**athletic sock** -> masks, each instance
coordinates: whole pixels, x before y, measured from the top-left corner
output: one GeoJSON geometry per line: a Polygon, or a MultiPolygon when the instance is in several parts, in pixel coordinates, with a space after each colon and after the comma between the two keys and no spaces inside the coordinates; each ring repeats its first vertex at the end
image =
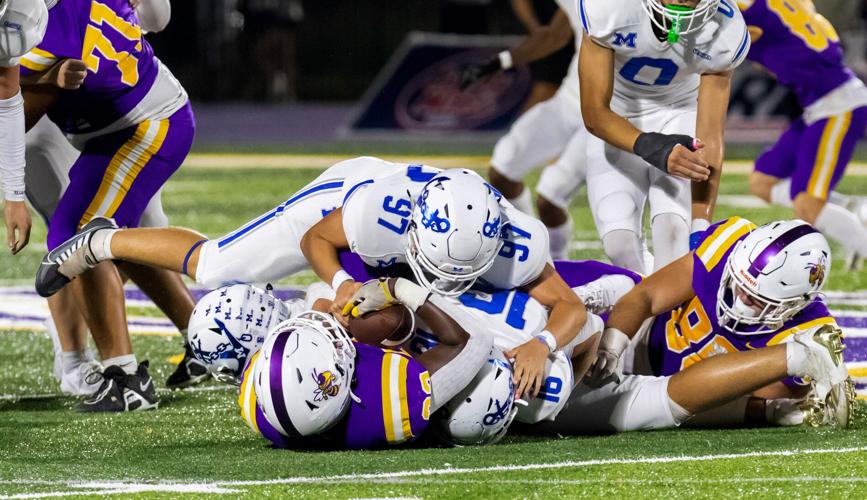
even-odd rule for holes
{"type": "Polygon", "coordinates": [[[92,235],[90,243],[90,250],[99,262],[113,259],[114,256],[111,250],[111,240],[118,229],[105,229],[96,231],[92,235]]]}
{"type": "Polygon", "coordinates": [[[76,369],[79,365],[92,359],[92,352],[89,352],[89,348],[76,351],[67,351],[61,352],[61,369],[63,373],[67,373],[76,369]]]}
{"type": "Polygon", "coordinates": [[[793,207],[791,196],[791,181],[788,179],[784,179],[775,184],[771,189],[770,198],[771,203],[777,205],[790,208],[793,207]]]}
{"type": "Polygon", "coordinates": [[[850,252],[857,253],[861,255],[867,254],[867,230],[855,214],[843,207],[827,202],[817,217],[815,223],[816,228],[829,237],[839,243],[850,252]]]}
{"type": "Polygon", "coordinates": [[[135,374],[138,366],[137,360],[135,354],[128,354],[105,359],[103,362],[104,367],[117,366],[121,368],[126,374],[130,375],[135,374]]]}
{"type": "Polygon", "coordinates": [[[522,212],[530,215],[534,215],[530,190],[525,186],[521,193],[516,197],[507,199],[513,206],[522,212]]]}
{"type": "Polygon", "coordinates": [[[551,257],[556,260],[568,258],[569,248],[572,239],[573,231],[573,222],[570,215],[566,222],[560,225],[553,227],[547,227],[549,235],[549,245],[551,257]]]}

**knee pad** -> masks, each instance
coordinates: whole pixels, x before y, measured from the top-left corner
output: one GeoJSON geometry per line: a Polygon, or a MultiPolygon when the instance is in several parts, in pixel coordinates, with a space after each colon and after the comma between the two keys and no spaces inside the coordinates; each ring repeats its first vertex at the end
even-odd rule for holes
{"type": "Polygon", "coordinates": [[[632,270],[641,274],[644,274],[644,258],[642,244],[638,234],[631,230],[617,229],[607,233],[602,237],[603,247],[605,252],[614,265],[632,270]]]}
{"type": "Polygon", "coordinates": [[[634,227],[639,212],[638,208],[630,195],[624,192],[614,192],[605,195],[597,204],[596,208],[597,219],[604,224],[628,224],[634,227]]]}

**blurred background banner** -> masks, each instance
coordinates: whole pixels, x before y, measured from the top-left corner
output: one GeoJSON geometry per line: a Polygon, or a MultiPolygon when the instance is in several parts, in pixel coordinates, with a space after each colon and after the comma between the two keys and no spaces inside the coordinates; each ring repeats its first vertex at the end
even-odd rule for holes
{"type": "MultiPolygon", "coordinates": [[[[522,68],[499,75],[462,92],[458,87],[460,66],[465,62],[482,59],[516,42],[529,30],[512,11],[512,0],[367,0],[363,2],[292,0],[174,0],[172,21],[163,33],[148,35],[157,53],[183,83],[194,102],[199,122],[196,146],[214,147],[307,145],[351,140],[412,139],[425,141],[476,142],[486,146],[507,130],[510,122],[534,101],[527,89],[538,85],[540,72],[522,68]]],[[[734,74],[727,140],[733,143],[768,143],[774,141],[790,118],[801,113],[796,101],[765,72],[747,62],[734,74]]],[[[867,73],[867,39],[864,28],[867,0],[815,0],[816,7],[837,29],[846,49],[847,63],[863,78],[867,73]]],[[[557,9],[553,0],[532,1],[544,24],[557,9]]],[[[560,80],[549,77],[555,88],[560,80]]]]}
{"type": "Polygon", "coordinates": [[[346,134],[351,137],[399,132],[406,132],[417,138],[447,134],[453,140],[455,131],[464,133],[456,137],[466,137],[466,133],[494,134],[499,136],[520,113],[523,104],[529,93],[532,80],[529,69],[525,67],[495,75],[461,90],[460,85],[461,70],[469,63],[484,63],[497,53],[518,42],[520,37],[465,35],[411,32],[399,47],[362,97],[354,114],[349,121],[346,134]]]}

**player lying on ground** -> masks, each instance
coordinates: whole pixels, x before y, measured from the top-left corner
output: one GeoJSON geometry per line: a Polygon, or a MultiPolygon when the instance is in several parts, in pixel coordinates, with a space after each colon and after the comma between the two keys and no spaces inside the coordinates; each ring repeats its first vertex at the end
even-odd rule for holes
{"type": "Polygon", "coordinates": [[[581,116],[577,64],[577,54],[580,48],[582,28],[575,1],[560,0],[558,10],[548,25],[531,32],[521,44],[499,54],[484,65],[469,65],[462,69],[461,87],[465,88],[493,73],[542,59],[565,45],[575,33],[576,54],[570,63],[566,77],[553,97],[532,107],[513,124],[508,134],[499,139],[494,149],[489,176],[492,184],[517,208],[528,214],[532,213],[530,190],[526,189],[523,180],[531,170],[556,157],[556,162],[545,167],[536,188],[536,206],[539,217],[548,229],[551,256],[555,259],[566,259],[574,227],[567,209],[585,180],[586,158],[586,132],[581,116]]]}
{"type": "MultiPolygon", "coordinates": [[[[353,342],[340,324],[328,313],[304,312],[278,325],[268,336],[259,352],[253,354],[245,370],[238,401],[247,424],[279,447],[296,447],[304,443],[300,438],[317,436],[349,449],[368,449],[400,444],[417,438],[427,426],[430,416],[467,386],[489,357],[492,347],[492,336],[482,329],[469,336],[460,323],[425,298],[430,292],[414,284],[396,288],[392,279],[390,293],[396,294],[413,313],[431,329],[444,336],[444,343],[414,358],[404,351],[353,342]]],[[[331,308],[328,300],[320,299],[315,306],[331,308]]],[[[506,411],[511,413],[513,397],[511,393],[506,411]]]]}
{"type": "MultiPolygon", "coordinates": [[[[70,182],[49,223],[47,243],[50,250],[77,233],[80,227],[95,217],[113,217],[124,226],[137,226],[145,208],[161,186],[181,164],[191,145],[195,127],[192,111],[185,90],[155,56],[147,41],[142,38],[142,26],[134,9],[127,0],[64,0],[50,10],[46,34],[39,46],[21,59],[21,77],[33,77],[39,83],[42,76],[51,76],[56,68],[77,64],[80,70],[77,89],[60,92],[48,115],[82,152],[69,173],[70,182]]],[[[85,274],[73,290],[77,306],[87,319],[107,371],[123,371],[124,377],[106,377],[102,388],[78,408],[84,411],[123,411],[156,407],[157,400],[146,365],[139,365],[133,353],[127,329],[121,281],[116,268],[109,262],[85,274]],[[108,386],[126,380],[121,399],[103,397],[114,392],[108,386]]]]}
{"type": "Polygon", "coordinates": [[[579,0],[578,8],[585,33],[578,58],[582,116],[588,130],[587,161],[588,198],[605,251],[614,264],[642,273],[645,267],[642,241],[644,205],[649,201],[655,260],[654,269],[660,269],[689,251],[690,219],[693,232],[707,227],[712,217],[723,163],[723,135],[732,71],[742,62],[749,49],[749,35],[739,10],[726,0],[618,0],[604,2],[579,0]]]}
{"type": "MultiPolygon", "coordinates": [[[[702,234],[698,249],[645,279],[616,304],[608,320],[589,381],[599,386],[617,379],[620,372],[668,377],[717,355],[774,346],[791,341],[794,335],[821,332],[837,363],[842,366],[842,359],[828,332],[839,332],[834,320],[820,296],[831,261],[830,249],[821,233],[802,221],[777,221],[757,228],[745,219],[734,217],[713,225],[702,234]]],[[[802,398],[810,391],[807,383],[797,378],[788,378],[753,391],[752,396],[773,400],[802,398]]],[[[833,400],[841,403],[854,395],[843,366],[829,377],[816,381],[816,392],[822,402],[831,391],[833,400]]],[[[749,398],[745,396],[718,410],[711,423],[742,424],[749,398]]],[[[614,390],[630,390],[628,378],[614,390]]],[[[674,415],[685,414],[694,409],[684,406],[685,412],[675,411],[674,415]]]]}
{"type": "MultiPolygon", "coordinates": [[[[69,59],[57,63],[38,78],[27,77],[22,80],[25,101],[26,145],[26,196],[33,208],[46,222],[51,220],[63,193],[70,183],[69,173],[79,156],[79,151],[73,147],[57,126],[44,114],[57,100],[58,88],[74,90],[80,87],[87,75],[85,63],[69,59]]],[[[54,344],[55,355],[54,372],[63,393],[79,396],[89,396],[99,389],[101,378],[90,374],[102,372],[103,368],[86,344],[91,332],[75,301],[70,288],[49,299],[50,316],[45,323],[54,344]]],[[[132,279],[161,309],[184,335],[194,302],[179,275],[168,271],[126,263],[118,266],[121,275],[132,279]]],[[[166,0],[136,0],[136,13],[146,32],[159,32],[166,26],[170,17],[170,6],[166,0]]],[[[188,353],[166,382],[168,388],[184,387],[200,382],[207,377],[207,370],[188,353]]],[[[166,227],[168,220],[162,209],[159,190],[143,211],[140,221],[141,227],[166,227]]]]}
{"type": "MultiPolygon", "coordinates": [[[[38,270],[36,289],[48,296],[96,263],[114,258],[179,271],[212,288],[227,283],[271,282],[309,266],[338,291],[333,310],[340,318],[344,305],[361,284],[352,280],[339,264],[337,250],[350,249],[371,266],[384,267],[407,262],[419,283],[440,294],[458,294],[476,283],[502,288],[522,287],[552,311],[544,336],[550,349],[563,345],[581,329],[587,317],[582,303],[547,262],[547,231],[539,221],[512,208],[475,173],[460,169],[445,171],[419,165],[399,165],[368,157],[345,161],[333,166],[283,204],[219,240],[205,240],[199,233],[179,228],[117,230],[110,220],[98,219],[46,257],[38,270]]],[[[538,391],[547,350],[539,342],[530,342],[514,350],[520,393],[538,391]]]]}
{"type": "MultiPolygon", "coordinates": [[[[848,425],[851,414],[848,398],[836,399],[844,390],[839,391],[824,410],[817,401],[767,400],[749,396],[756,390],[797,373],[814,372],[823,381],[846,372],[839,357],[828,356],[828,345],[840,349],[837,336],[824,331],[819,344],[811,339],[811,331],[799,337],[789,336],[786,341],[798,344],[761,349],[761,354],[725,356],[727,362],[699,363],[667,376],[625,375],[619,383],[610,382],[596,388],[580,382],[587,366],[578,352],[563,356],[567,349],[560,349],[549,358],[543,389],[527,406],[518,408],[516,421],[526,424],[541,424],[528,429],[533,432],[578,434],[656,429],[682,425],[721,426],[744,425],[797,425],[810,415],[812,424],[824,422],[848,425]],[[741,415],[728,415],[728,420],[720,419],[730,401],[749,398],[748,408],[740,407],[741,415]],[[810,353],[816,353],[818,361],[801,362],[810,353]],[[754,368],[759,364],[766,365],[761,371],[754,368]],[[795,360],[787,366],[788,358],[795,360]]],[[[500,291],[489,294],[471,291],[448,303],[435,302],[449,315],[468,314],[472,319],[461,323],[489,329],[494,336],[494,346],[505,351],[530,339],[540,331],[547,311],[521,291],[500,291]]],[[[557,262],[557,270],[581,297],[586,297],[590,288],[601,285],[607,292],[605,301],[598,304],[603,308],[625,294],[639,278],[625,270],[593,261],[565,262],[557,262]]],[[[486,374],[479,374],[480,379],[465,390],[472,393],[466,402],[459,396],[442,411],[453,411],[458,419],[467,421],[466,412],[474,412],[479,422],[474,435],[465,429],[454,440],[459,444],[484,444],[489,437],[499,435],[501,422],[495,418],[483,419],[485,412],[470,409],[481,398],[483,407],[488,401],[487,393],[494,395],[507,391],[506,382],[492,382],[486,374]]],[[[436,335],[418,328],[408,347],[411,353],[417,353],[436,345],[436,335]]],[[[595,316],[591,314],[587,324],[572,345],[596,344],[602,328],[591,325],[595,316]]],[[[448,415],[435,415],[434,420],[441,423],[448,415]]]]}
{"type": "MultiPolygon", "coordinates": [[[[738,3],[753,34],[753,45],[747,57],[769,69],[780,83],[793,91],[804,111],[779,138],[777,142],[757,158],[750,180],[750,188],[753,193],[768,202],[794,208],[795,216],[812,224],[849,251],[850,256],[867,254],[867,228],[861,219],[847,207],[849,200],[832,192],[842,177],[867,124],[867,87],[845,64],[842,47],[834,29],[826,19],[817,13],[810,0],[795,0],[784,2],[770,0],[742,0],[738,3]]],[[[846,266],[851,267],[855,260],[851,260],[846,266]]]]}

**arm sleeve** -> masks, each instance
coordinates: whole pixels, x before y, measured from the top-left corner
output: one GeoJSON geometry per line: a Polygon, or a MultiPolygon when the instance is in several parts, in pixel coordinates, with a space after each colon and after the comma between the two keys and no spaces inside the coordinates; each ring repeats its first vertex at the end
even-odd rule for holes
{"type": "Polygon", "coordinates": [[[143,0],[136,9],[136,13],[141,25],[142,29],[147,32],[159,32],[166,28],[171,18],[171,5],[169,0],[143,0]]]}
{"type": "Polygon", "coordinates": [[[23,201],[25,196],[24,168],[25,164],[24,154],[25,150],[25,139],[23,99],[20,92],[9,99],[0,100],[0,131],[5,132],[0,135],[0,179],[5,199],[9,201],[23,201]]]}

